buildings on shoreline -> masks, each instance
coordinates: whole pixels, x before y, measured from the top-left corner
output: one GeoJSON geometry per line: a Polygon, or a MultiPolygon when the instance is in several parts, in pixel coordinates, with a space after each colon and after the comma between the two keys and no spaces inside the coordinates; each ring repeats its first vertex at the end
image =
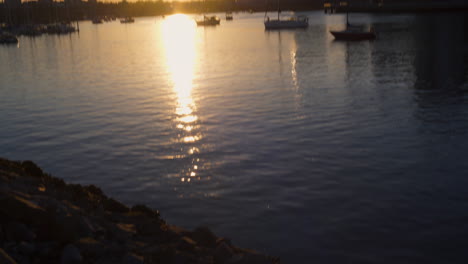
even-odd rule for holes
{"type": "Polygon", "coordinates": [[[468,10],[468,1],[464,0],[324,0],[324,8],[334,11],[339,12],[346,10],[353,12],[418,12],[443,11],[468,10]]]}
{"type": "MultiPolygon", "coordinates": [[[[95,0],[66,0],[62,1],[46,0],[25,1],[17,0],[5,0],[0,5],[0,24],[4,23],[10,25],[65,22],[94,18],[100,16],[115,16],[119,17],[132,16],[148,16],[163,15],[180,12],[185,13],[219,12],[230,11],[261,11],[277,9],[276,1],[270,0],[266,2],[255,0],[217,0],[176,2],[154,1],[144,1],[128,2],[124,0],[120,2],[102,2],[95,0]]],[[[464,0],[314,0],[289,0],[282,3],[282,10],[316,10],[329,8],[337,12],[347,10],[357,12],[408,12],[461,10],[468,10],[468,1],[464,0]]]]}

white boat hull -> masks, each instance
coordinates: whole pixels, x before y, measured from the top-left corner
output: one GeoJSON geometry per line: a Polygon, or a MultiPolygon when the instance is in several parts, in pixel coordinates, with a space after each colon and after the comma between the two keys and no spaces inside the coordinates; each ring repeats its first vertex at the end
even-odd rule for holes
{"type": "Polygon", "coordinates": [[[284,29],[303,28],[307,28],[308,26],[308,22],[305,18],[304,20],[269,20],[264,22],[265,26],[265,29],[284,29]]]}

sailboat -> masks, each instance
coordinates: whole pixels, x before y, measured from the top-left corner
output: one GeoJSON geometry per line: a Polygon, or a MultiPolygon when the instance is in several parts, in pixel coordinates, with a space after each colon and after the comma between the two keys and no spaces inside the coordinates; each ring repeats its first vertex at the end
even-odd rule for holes
{"type": "Polygon", "coordinates": [[[347,8],[346,17],[346,29],[341,31],[339,31],[331,30],[330,33],[334,36],[336,40],[348,40],[352,41],[363,40],[371,40],[376,38],[376,35],[373,28],[371,27],[369,31],[364,31],[362,27],[353,25],[352,26],[349,22],[349,8],[347,8]]]}
{"type": "Polygon", "coordinates": [[[265,29],[284,29],[303,28],[307,28],[308,26],[308,17],[304,16],[300,16],[296,17],[292,16],[287,19],[280,19],[280,15],[281,11],[280,6],[280,0],[278,0],[278,4],[277,19],[271,19],[267,15],[267,10],[265,13],[265,17],[264,21],[265,29]]]}
{"type": "Polygon", "coordinates": [[[8,33],[1,33],[0,31],[0,44],[16,44],[18,43],[18,39],[15,35],[8,33]]]}
{"type": "Polygon", "coordinates": [[[135,19],[131,17],[128,16],[120,20],[120,23],[126,24],[130,23],[134,23],[135,21],[135,19]]]}
{"type": "MultiPolygon", "coordinates": [[[[203,15],[203,19],[200,20],[196,20],[197,27],[198,26],[212,26],[219,25],[220,23],[220,19],[216,16],[211,16],[203,15]]],[[[206,10],[206,0],[204,2],[205,8],[206,10]]]]}
{"type": "Polygon", "coordinates": [[[219,25],[220,23],[220,19],[216,16],[208,16],[204,15],[202,20],[196,20],[197,25],[200,26],[206,26],[219,25]]]}

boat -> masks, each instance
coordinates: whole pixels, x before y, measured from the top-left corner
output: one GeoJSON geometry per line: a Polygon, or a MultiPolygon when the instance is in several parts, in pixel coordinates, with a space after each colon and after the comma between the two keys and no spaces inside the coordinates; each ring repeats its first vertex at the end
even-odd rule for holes
{"type": "Polygon", "coordinates": [[[346,29],[341,31],[331,30],[330,29],[330,33],[334,36],[335,40],[346,40],[351,41],[368,40],[372,40],[376,38],[376,34],[372,26],[369,30],[364,30],[362,26],[351,25],[349,22],[349,11],[347,8],[346,17],[346,29]]]}
{"type": "Polygon", "coordinates": [[[233,20],[233,17],[232,12],[227,12],[225,18],[227,21],[233,20]]]}
{"type": "Polygon", "coordinates": [[[18,40],[16,36],[12,34],[8,33],[0,33],[0,44],[17,44],[18,42],[18,40]]]}
{"type": "Polygon", "coordinates": [[[76,28],[71,25],[72,24],[64,23],[57,23],[55,24],[51,24],[46,26],[45,31],[46,32],[49,34],[67,34],[72,33],[76,31],[76,28]]]}
{"type": "Polygon", "coordinates": [[[133,23],[135,22],[134,18],[130,17],[125,17],[125,18],[120,20],[121,23],[133,23]]]}
{"type": "Polygon", "coordinates": [[[359,27],[349,25],[348,24],[346,29],[342,31],[330,31],[330,32],[334,37],[337,40],[347,40],[351,41],[368,40],[372,40],[376,38],[376,36],[375,32],[372,27],[368,32],[359,27]]]}
{"type": "Polygon", "coordinates": [[[309,24],[308,23],[308,17],[304,16],[299,16],[297,17],[293,16],[286,19],[281,19],[280,16],[281,11],[280,6],[280,1],[278,0],[278,4],[277,19],[272,19],[268,16],[266,11],[264,21],[265,29],[269,30],[270,29],[286,29],[303,28],[307,28],[309,24]]]}
{"type": "Polygon", "coordinates": [[[28,36],[35,37],[33,36],[38,36],[45,32],[46,31],[44,26],[35,24],[24,24],[26,25],[22,25],[16,28],[15,33],[15,34],[28,36]]]}
{"type": "Polygon", "coordinates": [[[216,16],[208,16],[204,15],[202,20],[197,20],[196,22],[198,26],[206,26],[219,25],[220,23],[220,19],[216,16]]]}
{"type": "Polygon", "coordinates": [[[288,19],[269,19],[269,17],[264,21],[265,27],[265,29],[286,29],[303,28],[307,28],[308,26],[308,18],[303,16],[298,16],[300,17],[291,17],[288,19]]]}
{"type": "Polygon", "coordinates": [[[93,20],[92,18],[92,23],[95,24],[102,24],[103,22],[104,21],[100,18],[94,18],[93,20]]]}

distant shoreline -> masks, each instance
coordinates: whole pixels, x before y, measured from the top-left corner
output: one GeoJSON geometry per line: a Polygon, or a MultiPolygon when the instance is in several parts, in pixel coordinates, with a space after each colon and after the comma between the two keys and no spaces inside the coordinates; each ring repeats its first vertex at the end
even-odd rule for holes
{"type": "MultiPolygon", "coordinates": [[[[16,0],[9,0],[10,4],[0,3],[0,15],[0,24],[14,25],[35,24],[49,24],[63,22],[90,20],[101,17],[109,16],[122,17],[164,16],[178,13],[191,14],[234,12],[275,12],[278,8],[275,3],[254,2],[244,1],[235,3],[231,1],[179,2],[148,1],[108,3],[93,1],[84,2],[79,0],[60,2],[37,1],[23,2],[16,0]]],[[[338,13],[347,12],[384,13],[417,13],[440,12],[468,12],[468,3],[406,3],[385,3],[381,5],[373,4],[356,4],[348,6],[340,6],[335,2],[325,9],[323,2],[303,3],[287,2],[280,7],[284,11],[296,11],[301,12],[326,10],[338,13]]]]}
{"type": "Polygon", "coordinates": [[[468,12],[468,5],[463,7],[431,7],[423,8],[417,7],[411,8],[398,7],[376,8],[350,8],[349,10],[341,9],[337,9],[335,13],[344,13],[348,12],[353,13],[379,13],[383,14],[414,13],[435,13],[454,12],[458,13],[463,12],[468,12]]]}

